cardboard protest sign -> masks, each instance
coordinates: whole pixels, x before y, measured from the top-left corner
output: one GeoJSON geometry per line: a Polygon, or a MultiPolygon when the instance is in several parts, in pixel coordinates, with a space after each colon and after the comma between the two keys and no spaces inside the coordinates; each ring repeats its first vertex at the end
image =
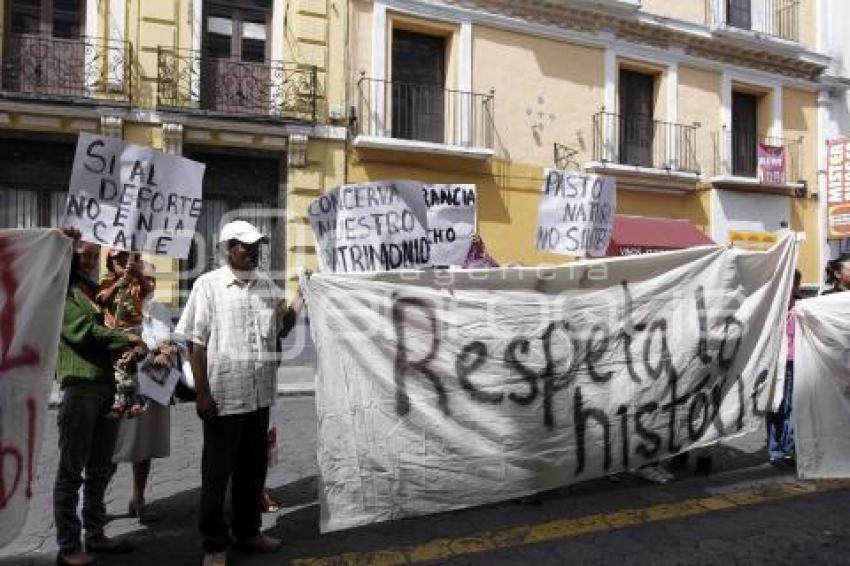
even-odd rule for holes
{"type": "Polygon", "coordinates": [[[340,186],[318,197],[308,206],[308,214],[319,249],[319,266],[322,271],[343,272],[365,272],[423,268],[428,266],[460,264],[466,256],[475,227],[476,197],[474,185],[428,185],[413,181],[384,181],[340,186]]]}
{"type": "Polygon", "coordinates": [[[205,165],[144,146],[128,143],[118,139],[81,133],[78,140],[70,182],[65,224],[80,229],[84,241],[117,247],[129,251],[184,258],[188,255],[197,220],[201,214],[202,182],[205,165]]]}
{"type": "Polygon", "coordinates": [[[536,247],[538,251],[578,256],[604,256],[612,233],[616,208],[616,189],[614,178],[597,175],[548,169],[541,191],[536,239],[536,247]]]}
{"type": "Polygon", "coordinates": [[[761,428],[767,408],[775,406],[777,369],[797,247],[789,236],[768,252],[750,252],[718,247],[704,247],[661,254],[582,261],[538,273],[535,268],[509,268],[484,272],[426,270],[414,279],[403,273],[316,274],[305,282],[317,355],[318,462],[320,473],[321,529],[326,532],[370,523],[502,501],[644,465],[695,447],[761,428]]]}
{"type": "Polygon", "coordinates": [[[71,258],[71,240],[53,230],[0,230],[0,547],[13,540],[24,524],[32,496],[47,411],[48,398],[55,371],[71,258]]]}
{"type": "Polygon", "coordinates": [[[850,478],[850,355],[850,291],[798,301],[796,307],[797,327],[795,335],[793,406],[794,431],[798,473],[801,478],[850,478]]]}
{"type": "Polygon", "coordinates": [[[462,265],[466,258],[476,230],[477,198],[475,185],[426,185],[421,188],[428,212],[428,227],[432,244],[431,264],[436,265],[462,265]]]}

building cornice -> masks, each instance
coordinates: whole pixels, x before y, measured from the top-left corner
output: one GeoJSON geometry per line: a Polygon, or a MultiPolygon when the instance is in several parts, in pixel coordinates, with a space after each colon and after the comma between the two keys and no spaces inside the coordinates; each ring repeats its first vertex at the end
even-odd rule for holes
{"type": "Polygon", "coordinates": [[[612,38],[641,47],[678,51],[695,59],[717,64],[734,66],[786,77],[793,81],[804,81],[812,87],[831,60],[828,56],[806,49],[802,44],[728,28],[724,26],[713,26],[669,18],[643,12],[626,2],[590,2],[582,0],[555,1],[551,0],[384,0],[388,8],[401,12],[420,13],[445,21],[468,21],[499,28],[598,47],[609,45],[612,38]]]}

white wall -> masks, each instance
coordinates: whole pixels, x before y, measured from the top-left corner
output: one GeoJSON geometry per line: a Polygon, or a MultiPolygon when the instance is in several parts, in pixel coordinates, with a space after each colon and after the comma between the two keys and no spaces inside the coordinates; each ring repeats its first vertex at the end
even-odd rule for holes
{"type": "Polygon", "coordinates": [[[714,200],[713,204],[712,239],[718,244],[724,245],[728,244],[728,231],[735,230],[765,232],[774,232],[782,228],[782,221],[790,224],[791,206],[791,197],[774,195],[754,194],[723,190],[714,190],[712,196],[714,200]]]}
{"type": "MultiPolygon", "coordinates": [[[[846,0],[819,0],[817,17],[818,31],[818,50],[832,58],[833,62],[826,73],[827,79],[834,78],[850,79],[850,34],[846,25],[850,18],[850,3],[846,0]]],[[[820,94],[818,123],[819,137],[819,169],[826,170],[826,141],[841,136],[850,136],[850,92],[842,88],[833,88],[820,94]]],[[[830,240],[829,245],[822,248],[821,263],[822,268],[829,257],[835,257],[842,250],[850,249],[850,242],[830,240]]],[[[826,214],[825,197],[825,174],[820,174],[819,180],[822,226],[820,232],[822,242],[826,239],[826,231],[825,220],[826,214]]]]}

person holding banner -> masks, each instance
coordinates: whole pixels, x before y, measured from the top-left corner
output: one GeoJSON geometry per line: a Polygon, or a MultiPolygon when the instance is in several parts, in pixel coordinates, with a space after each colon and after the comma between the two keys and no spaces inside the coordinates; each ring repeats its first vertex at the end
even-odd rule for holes
{"type": "Polygon", "coordinates": [[[795,270],[791,295],[789,299],[787,316],[785,329],[787,342],[787,349],[783,395],[778,411],[767,413],[766,423],[769,461],[775,465],[786,464],[793,465],[795,458],[794,427],[792,417],[792,409],[794,370],[794,347],[796,327],[796,320],[794,310],[795,303],[800,297],[801,271],[795,270]]]}
{"type": "Polygon", "coordinates": [[[269,410],[276,397],[277,340],[287,321],[294,321],[303,304],[300,291],[291,307],[285,308],[282,292],[265,273],[258,270],[260,243],[268,239],[258,229],[246,221],[234,221],[222,226],[218,243],[227,265],[199,277],[194,284],[175,332],[191,343],[190,360],[196,388],[196,411],[203,421],[202,478],[199,525],[204,551],[201,563],[206,566],[226,565],[226,553],[231,541],[228,526],[222,518],[227,485],[230,480],[233,506],[232,525],[235,546],[249,552],[276,552],[280,547],[280,540],[261,533],[262,494],[267,470],[269,410]]]}
{"type": "Polygon", "coordinates": [[[110,477],[111,459],[115,444],[118,422],[107,418],[115,391],[112,367],[113,356],[134,347],[144,351],[145,345],[139,336],[109,328],[104,324],[102,312],[95,301],[97,286],[94,279],[99,260],[99,245],[76,242],[73,256],[60,339],[56,377],[62,392],[57,418],[59,441],[59,457],[53,495],[54,515],[59,550],[57,564],[85,565],[93,562],[89,552],[123,553],[132,549],[125,541],[117,541],[104,535],[103,529],[106,522],[104,495],[110,477]],[[77,510],[81,485],[83,489],[82,526],[77,510]],[[85,531],[85,552],[80,539],[83,527],[85,531]]]}
{"type": "Polygon", "coordinates": [[[832,286],[821,294],[825,295],[850,290],[850,254],[844,253],[837,258],[829,261],[826,268],[826,284],[832,286]]]}

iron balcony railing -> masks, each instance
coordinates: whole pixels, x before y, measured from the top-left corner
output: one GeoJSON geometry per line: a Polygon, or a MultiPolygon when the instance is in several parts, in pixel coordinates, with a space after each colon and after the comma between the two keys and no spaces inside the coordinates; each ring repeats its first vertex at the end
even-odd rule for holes
{"type": "Polygon", "coordinates": [[[0,91],[5,96],[18,96],[48,99],[62,99],[86,101],[107,101],[111,103],[130,103],[132,88],[131,62],[132,58],[132,43],[106,38],[83,37],[74,39],[57,38],[48,35],[32,34],[7,34],[2,34],[2,71],[0,75],[0,91]]]}
{"type": "Polygon", "coordinates": [[[435,85],[411,84],[361,77],[357,83],[359,95],[357,121],[359,135],[410,140],[481,149],[493,149],[494,141],[493,111],[494,107],[494,93],[484,94],[448,89],[435,85]]]}
{"type": "Polygon", "coordinates": [[[719,26],[727,26],[751,31],[791,41],[799,41],[799,16],[800,0],[706,0],[706,10],[707,24],[712,27],[719,26]]]}
{"type": "Polygon", "coordinates": [[[656,120],[647,115],[624,115],[607,112],[603,110],[593,116],[593,157],[595,161],[688,172],[699,172],[699,166],[696,155],[696,133],[698,126],[656,120]]]}
{"type": "Polygon", "coordinates": [[[750,132],[724,130],[716,135],[716,140],[714,174],[721,176],[733,176],[759,179],[762,184],[771,185],[781,185],[801,182],[801,164],[802,138],[793,139],[758,135],[750,132]]]}
{"type": "Polygon", "coordinates": [[[159,108],[178,110],[196,110],[215,115],[249,117],[277,120],[293,120],[315,122],[317,109],[317,70],[315,66],[275,61],[260,63],[203,57],[200,52],[158,47],[158,79],[157,104],[159,108]]]}

